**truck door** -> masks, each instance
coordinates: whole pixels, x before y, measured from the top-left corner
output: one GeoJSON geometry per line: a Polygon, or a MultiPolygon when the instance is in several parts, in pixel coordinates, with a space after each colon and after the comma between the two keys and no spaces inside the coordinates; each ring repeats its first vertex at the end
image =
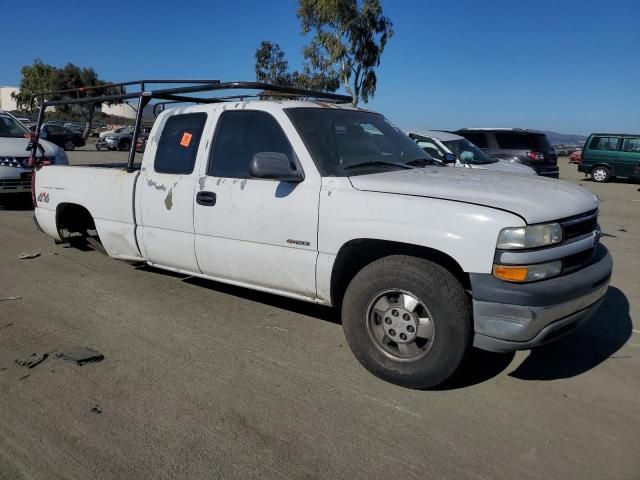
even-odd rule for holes
{"type": "Polygon", "coordinates": [[[194,248],[193,201],[197,175],[195,166],[197,156],[206,148],[200,142],[208,114],[202,112],[173,114],[173,113],[157,120],[163,122],[155,135],[159,135],[159,140],[150,139],[136,192],[136,208],[141,246],[144,255],[151,263],[188,272],[199,273],[194,248]]]}
{"type": "MultiPolygon", "coordinates": [[[[250,178],[250,165],[253,155],[259,152],[277,152],[285,154],[298,169],[302,170],[295,153],[278,120],[268,112],[253,110],[239,109],[223,111],[218,120],[205,177],[197,187],[195,211],[196,251],[198,263],[203,273],[215,278],[242,285],[250,285],[270,291],[286,292],[315,298],[315,265],[317,257],[317,235],[320,177],[309,175],[299,184],[275,180],[250,178]]],[[[280,122],[289,122],[282,111],[280,122]]]]}

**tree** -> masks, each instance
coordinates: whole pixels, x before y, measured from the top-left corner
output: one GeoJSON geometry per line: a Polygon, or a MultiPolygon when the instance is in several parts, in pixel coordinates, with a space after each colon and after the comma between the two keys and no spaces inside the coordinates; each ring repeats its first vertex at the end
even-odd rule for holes
{"type": "Polygon", "coordinates": [[[255,71],[257,81],[281,85],[291,85],[291,75],[288,71],[288,63],[285,58],[285,54],[279,44],[266,41],[262,41],[255,54],[255,71]]]}
{"type": "Polygon", "coordinates": [[[374,96],[377,84],[375,68],[379,66],[382,54],[389,38],[393,36],[393,26],[391,20],[383,14],[380,0],[299,0],[297,15],[300,20],[303,34],[314,34],[312,41],[304,48],[304,55],[311,68],[331,75],[335,71],[340,81],[352,98],[353,106],[357,105],[361,98],[365,102],[374,96]]]}
{"type": "MultiPolygon", "coordinates": [[[[51,99],[72,99],[92,97],[97,97],[118,94],[124,91],[120,88],[108,87],[104,88],[85,90],[90,87],[98,87],[111,83],[99,79],[97,74],[93,68],[82,68],[70,63],[60,69],[56,69],[55,85],[54,90],[83,89],[81,91],[68,93],[51,97],[51,99]]],[[[64,105],[58,108],[62,111],[72,111],[78,108],[83,114],[86,121],[85,129],[83,134],[85,138],[89,135],[90,130],[96,108],[104,103],[97,101],[92,103],[75,105],[64,105]]],[[[104,102],[105,103],[111,104],[116,102],[104,102]]]]}
{"type": "MultiPolygon", "coordinates": [[[[17,102],[19,108],[31,109],[39,106],[40,97],[36,94],[51,91],[95,87],[110,83],[99,79],[97,73],[91,68],[82,68],[70,63],[60,69],[44,63],[39,59],[35,59],[32,65],[26,65],[21,70],[22,76],[18,93],[13,95],[17,102]]],[[[73,99],[117,94],[123,91],[118,88],[110,87],[48,96],[47,100],[73,99]]],[[[57,110],[63,112],[80,111],[86,120],[84,134],[85,138],[88,136],[96,107],[104,102],[98,101],[94,103],[71,106],[58,106],[57,110]]]]}
{"type": "Polygon", "coordinates": [[[309,65],[305,65],[302,72],[297,71],[290,72],[288,69],[288,62],[282,49],[279,44],[266,41],[262,41],[255,54],[256,61],[255,66],[256,77],[257,81],[286,86],[292,86],[314,90],[331,91],[336,91],[339,87],[339,81],[336,76],[331,74],[329,70],[315,70],[309,65]]]}
{"type": "Polygon", "coordinates": [[[18,109],[30,109],[37,105],[31,104],[34,95],[39,92],[50,91],[55,88],[56,76],[56,68],[50,65],[45,64],[39,59],[35,59],[32,65],[26,65],[22,67],[21,72],[22,77],[17,94],[12,92],[12,97],[16,100],[18,109]]]}

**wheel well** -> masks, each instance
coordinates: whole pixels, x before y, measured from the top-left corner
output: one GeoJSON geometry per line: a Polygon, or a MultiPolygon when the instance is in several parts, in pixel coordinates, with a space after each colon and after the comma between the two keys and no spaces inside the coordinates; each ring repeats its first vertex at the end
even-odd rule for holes
{"type": "Polygon", "coordinates": [[[465,289],[470,290],[470,280],[468,275],[452,257],[440,251],[426,247],[384,240],[366,239],[356,239],[348,242],[342,246],[335,260],[331,277],[331,299],[334,306],[340,306],[347,287],[357,273],[368,264],[381,258],[392,255],[407,255],[426,259],[438,264],[450,271],[461,283],[465,289]]]}
{"type": "Polygon", "coordinates": [[[81,205],[69,203],[63,203],[58,205],[56,212],[56,222],[58,231],[60,236],[63,240],[77,234],[80,236],[87,236],[92,234],[96,229],[94,220],[89,211],[81,205]]]}
{"type": "Polygon", "coordinates": [[[590,171],[591,173],[595,168],[600,167],[606,168],[609,172],[613,173],[613,170],[610,165],[606,164],[599,163],[591,166],[590,171]]]}

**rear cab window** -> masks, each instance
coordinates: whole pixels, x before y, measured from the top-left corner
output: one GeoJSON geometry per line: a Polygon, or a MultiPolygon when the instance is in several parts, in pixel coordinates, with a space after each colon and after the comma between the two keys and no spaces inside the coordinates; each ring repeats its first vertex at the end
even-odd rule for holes
{"type": "Polygon", "coordinates": [[[170,116],[164,124],[156,152],[154,163],[154,170],[159,173],[180,174],[191,174],[194,169],[198,148],[207,117],[206,113],[201,112],[197,113],[179,114],[170,116]]]}
{"type": "Polygon", "coordinates": [[[593,136],[589,144],[589,150],[613,151],[617,151],[619,147],[620,137],[610,136],[593,136]]]}

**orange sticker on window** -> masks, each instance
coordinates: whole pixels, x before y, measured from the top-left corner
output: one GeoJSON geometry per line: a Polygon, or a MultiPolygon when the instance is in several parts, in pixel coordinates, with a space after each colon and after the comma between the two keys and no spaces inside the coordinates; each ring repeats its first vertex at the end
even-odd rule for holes
{"type": "Polygon", "coordinates": [[[182,146],[186,148],[187,146],[188,148],[192,139],[192,134],[188,132],[184,132],[181,139],[180,144],[182,146]]]}

